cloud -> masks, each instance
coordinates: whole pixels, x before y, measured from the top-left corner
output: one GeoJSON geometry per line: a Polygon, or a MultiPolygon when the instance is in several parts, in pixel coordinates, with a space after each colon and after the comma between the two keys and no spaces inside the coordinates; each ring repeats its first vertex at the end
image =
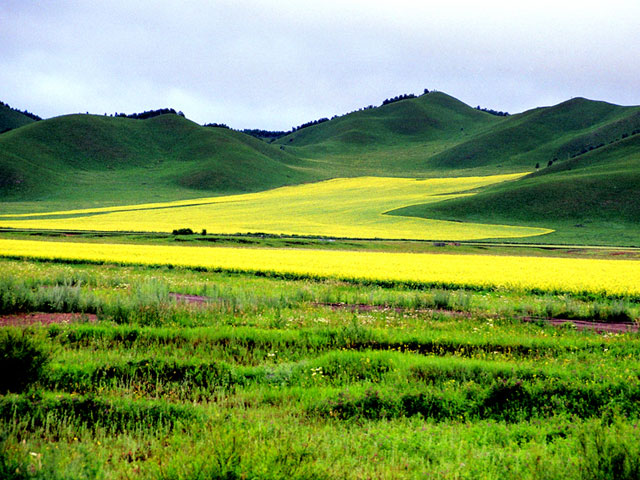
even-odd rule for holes
{"type": "Polygon", "coordinates": [[[54,1],[36,5],[16,0],[0,4],[0,80],[5,101],[47,116],[75,111],[136,111],[167,106],[182,110],[197,122],[223,122],[239,128],[250,127],[284,129],[323,116],[343,113],[403,93],[420,93],[423,88],[439,88],[471,104],[518,112],[546,101],[561,101],[576,95],[622,103],[638,103],[640,66],[636,59],[637,29],[640,7],[637,1],[583,2],[577,8],[557,2],[454,1],[450,2],[377,1],[319,2],[229,0],[180,2],[170,1],[54,1]]]}

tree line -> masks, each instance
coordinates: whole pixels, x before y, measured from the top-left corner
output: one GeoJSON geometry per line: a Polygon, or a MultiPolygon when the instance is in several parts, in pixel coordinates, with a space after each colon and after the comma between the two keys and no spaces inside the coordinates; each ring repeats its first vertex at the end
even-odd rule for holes
{"type": "MultiPolygon", "coordinates": [[[[253,136],[260,139],[272,142],[280,138],[306,128],[320,124],[339,118],[339,115],[333,115],[330,119],[325,117],[304,123],[298,126],[294,126],[288,131],[274,131],[259,129],[251,129],[237,130],[243,133],[253,136]]],[[[410,99],[417,98],[416,94],[402,94],[395,97],[385,99],[380,106],[383,106],[400,101],[410,99]]],[[[344,116],[360,111],[368,110],[376,108],[373,104],[341,115],[344,116]]],[[[214,123],[206,123],[204,127],[230,128],[226,124],[214,123]]],[[[428,94],[429,90],[425,88],[424,90],[424,94],[428,94]]]]}
{"type": "Polygon", "coordinates": [[[414,94],[403,94],[395,97],[386,99],[382,102],[382,106],[386,105],[400,101],[410,99],[416,98],[418,97],[414,94]]]}
{"type": "Polygon", "coordinates": [[[20,110],[12,107],[8,104],[4,102],[0,101],[0,106],[3,106],[28,117],[36,121],[39,121],[43,119],[39,116],[26,110],[20,110]]]}
{"type": "Polygon", "coordinates": [[[163,108],[161,109],[144,111],[144,112],[130,114],[120,113],[117,112],[111,116],[126,118],[134,119],[138,119],[142,120],[159,116],[161,115],[170,114],[178,115],[184,117],[184,113],[181,111],[176,112],[176,110],[172,108],[163,108]]]}
{"type": "Polygon", "coordinates": [[[499,111],[492,109],[486,108],[482,108],[478,105],[475,109],[481,111],[497,116],[508,116],[511,115],[507,112],[499,111]]]}

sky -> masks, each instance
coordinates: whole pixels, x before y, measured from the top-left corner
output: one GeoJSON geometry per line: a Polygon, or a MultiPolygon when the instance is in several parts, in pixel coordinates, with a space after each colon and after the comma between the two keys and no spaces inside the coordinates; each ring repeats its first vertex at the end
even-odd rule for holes
{"type": "Polygon", "coordinates": [[[0,99],[15,108],[26,109],[45,118],[70,113],[131,113],[167,107],[175,108],[197,123],[224,123],[236,129],[255,128],[283,131],[311,120],[346,113],[403,93],[421,94],[425,88],[445,92],[471,105],[516,113],[537,107],[556,104],[577,96],[624,105],[640,105],[640,1],[512,1],[304,0],[186,0],[49,0],[45,1],[1,0],[0,5],[0,99]]]}

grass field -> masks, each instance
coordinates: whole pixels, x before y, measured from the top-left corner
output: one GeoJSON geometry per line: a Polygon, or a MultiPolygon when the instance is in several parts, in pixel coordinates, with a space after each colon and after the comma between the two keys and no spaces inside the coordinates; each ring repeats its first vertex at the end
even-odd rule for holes
{"type": "Polygon", "coordinates": [[[593,317],[598,310],[603,321],[638,318],[637,298],[524,292],[507,288],[480,291],[366,285],[329,279],[284,279],[176,268],[52,263],[2,259],[0,263],[0,316],[4,325],[28,321],[30,312],[40,312],[54,324],[28,327],[4,326],[0,331],[0,348],[5,368],[0,387],[0,477],[10,479],[40,478],[269,479],[390,478],[500,479],[507,476],[524,479],[636,479],[640,470],[638,358],[638,334],[600,333],[548,326],[543,319],[550,316],[593,317]],[[79,314],[75,322],[57,323],[53,320],[70,311],[79,314]],[[521,315],[537,316],[538,322],[522,323],[521,315]],[[354,309],[335,305],[361,305],[354,309]]]}
{"type": "Polygon", "coordinates": [[[471,198],[459,198],[437,204],[414,205],[394,211],[389,214],[484,223],[504,223],[551,228],[556,232],[540,238],[541,242],[560,243],[614,245],[640,245],[640,231],[637,220],[640,216],[640,205],[637,187],[640,181],[640,135],[636,134],[612,143],[575,158],[558,162],[518,181],[491,186],[471,198]]]}
{"type": "Polygon", "coordinates": [[[29,228],[114,231],[145,231],[168,232],[180,228],[227,234],[257,232],[279,234],[358,238],[380,238],[446,240],[463,240],[528,236],[550,233],[548,229],[440,221],[384,215],[387,211],[414,203],[435,202],[471,194],[466,192],[495,183],[518,179],[522,174],[482,177],[468,177],[418,180],[410,179],[370,177],[334,180],[277,189],[260,193],[199,199],[177,202],[55,212],[40,215],[0,216],[0,226],[21,229],[29,228]]]}

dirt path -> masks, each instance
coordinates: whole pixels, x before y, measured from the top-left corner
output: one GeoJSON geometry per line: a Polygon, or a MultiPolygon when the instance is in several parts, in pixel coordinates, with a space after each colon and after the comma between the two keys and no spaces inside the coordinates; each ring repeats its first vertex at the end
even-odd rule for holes
{"type": "MultiPolygon", "coordinates": [[[[633,323],[608,323],[579,320],[574,320],[558,318],[550,318],[523,316],[517,317],[524,322],[543,322],[555,326],[561,326],[567,324],[573,324],[576,329],[581,330],[594,330],[598,332],[625,333],[638,331],[638,325],[633,323]]],[[[378,305],[364,304],[330,303],[315,302],[312,305],[319,307],[327,307],[336,310],[346,310],[363,312],[372,311],[393,311],[398,313],[411,311],[412,312],[431,314],[438,314],[453,317],[471,318],[471,313],[467,312],[443,309],[411,309],[400,307],[394,307],[378,305]]],[[[207,297],[196,295],[173,293],[168,294],[178,301],[196,304],[204,304],[212,300],[207,297]]]]}
{"type": "Polygon", "coordinates": [[[537,322],[541,321],[556,326],[561,326],[568,323],[574,325],[576,329],[581,330],[590,329],[599,332],[608,332],[619,333],[638,332],[638,325],[633,323],[610,323],[596,322],[581,320],[576,320],[552,318],[521,317],[522,320],[526,322],[537,322]]]}

